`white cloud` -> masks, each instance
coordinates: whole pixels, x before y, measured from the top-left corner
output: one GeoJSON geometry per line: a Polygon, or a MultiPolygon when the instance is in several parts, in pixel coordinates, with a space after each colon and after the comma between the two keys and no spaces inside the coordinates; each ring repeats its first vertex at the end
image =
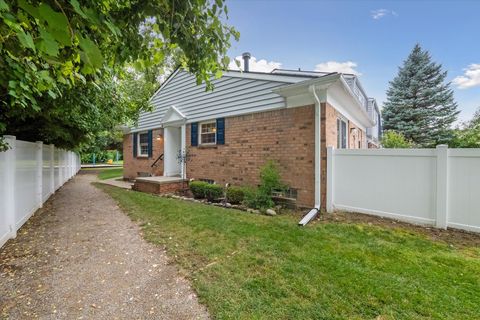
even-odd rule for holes
{"type": "Polygon", "coordinates": [[[357,63],[351,61],[341,62],[333,61],[330,61],[322,63],[316,65],[315,67],[315,71],[320,72],[331,72],[348,73],[357,75],[361,75],[355,68],[357,67],[357,63]]]}
{"type": "Polygon", "coordinates": [[[469,67],[464,69],[464,75],[455,77],[452,82],[460,89],[466,89],[477,86],[480,86],[480,64],[471,64],[468,66],[469,67]]]}
{"type": "Polygon", "coordinates": [[[378,9],[376,10],[372,10],[371,12],[371,16],[374,20],[378,20],[385,17],[386,16],[391,15],[396,17],[398,15],[395,11],[387,9],[378,9]]]}
{"type": "MultiPolygon", "coordinates": [[[[252,56],[249,61],[249,71],[258,72],[264,72],[268,73],[275,69],[281,68],[282,64],[283,63],[272,61],[268,61],[264,59],[257,60],[256,58],[252,56]]],[[[240,64],[240,69],[237,65],[234,60],[230,61],[229,66],[228,66],[230,70],[244,70],[244,65],[242,56],[238,56],[234,59],[237,60],[240,64]]]]}

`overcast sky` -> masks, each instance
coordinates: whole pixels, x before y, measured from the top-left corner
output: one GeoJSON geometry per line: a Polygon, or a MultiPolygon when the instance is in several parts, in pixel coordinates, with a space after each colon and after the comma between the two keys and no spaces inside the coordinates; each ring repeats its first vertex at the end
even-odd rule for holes
{"type": "Polygon", "coordinates": [[[467,120],[480,105],[480,1],[321,1],[227,0],[230,18],[229,23],[237,28],[241,35],[240,41],[233,44],[229,54],[233,58],[248,50],[254,58],[251,68],[260,71],[269,71],[274,68],[349,72],[358,74],[369,96],[374,97],[382,104],[389,81],[393,78],[403,61],[417,42],[430,52],[435,61],[442,64],[448,72],[447,80],[452,82],[456,99],[461,110],[460,119],[467,120]]]}

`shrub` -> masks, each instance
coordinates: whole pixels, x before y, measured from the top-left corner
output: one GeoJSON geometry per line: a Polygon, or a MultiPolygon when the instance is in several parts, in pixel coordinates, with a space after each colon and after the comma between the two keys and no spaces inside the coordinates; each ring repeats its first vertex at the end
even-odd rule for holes
{"type": "Polygon", "coordinates": [[[273,207],[274,203],[272,199],[271,194],[266,193],[263,189],[259,188],[250,188],[245,191],[244,195],[244,199],[243,203],[248,207],[256,209],[267,209],[273,207]]]}
{"type": "Polygon", "coordinates": [[[199,181],[193,181],[189,183],[189,187],[195,199],[201,199],[205,198],[205,188],[208,184],[207,182],[199,181]]]}
{"type": "Polygon", "coordinates": [[[238,204],[243,202],[245,197],[245,190],[247,190],[243,187],[235,186],[231,186],[227,188],[226,193],[226,198],[227,202],[234,204],[238,204]]]}
{"type": "Polygon", "coordinates": [[[285,190],[285,185],[281,181],[280,175],[277,164],[273,160],[269,160],[260,170],[260,185],[256,188],[252,188],[245,192],[244,203],[246,206],[257,209],[266,209],[270,208],[274,206],[274,202],[272,199],[272,195],[273,191],[280,191],[285,190]]]}
{"type": "Polygon", "coordinates": [[[202,181],[193,181],[189,183],[189,187],[195,199],[201,199],[205,198],[210,201],[220,198],[223,196],[223,189],[220,185],[212,184],[202,181]]]}
{"type": "Polygon", "coordinates": [[[392,130],[388,130],[383,133],[383,137],[382,138],[381,143],[384,148],[410,148],[412,147],[412,143],[406,139],[404,135],[401,133],[392,130]]]}
{"type": "Polygon", "coordinates": [[[212,201],[222,197],[224,193],[223,190],[223,189],[220,185],[214,184],[209,184],[207,183],[204,188],[204,193],[207,200],[212,201]]]}
{"type": "Polygon", "coordinates": [[[261,192],[271,196],[273,191],[285,190],[285,186],[281,181],[280,175],[277,164],[273,160],[269,160],[261,169],[260,174],[260,183],[259,188],[261,192]]]}

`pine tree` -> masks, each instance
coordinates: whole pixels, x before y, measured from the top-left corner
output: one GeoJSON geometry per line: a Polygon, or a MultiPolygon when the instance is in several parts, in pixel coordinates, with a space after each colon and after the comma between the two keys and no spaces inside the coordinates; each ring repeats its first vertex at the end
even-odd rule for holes
{"type": "Polygon", "coordinates": [[[387,100],[382,111],[384,130],[393,130],[403,134],[406,139],[421,147],[432,147],[440,143],[448,143],[452,136],[451,125],[457,118],[458,113],[457,104],[454,100],[453,93],[449,83],[444,83],[448,72],[442,70],[442,65],[432,61],[429,52],[421,48],[417,43],[394,79],[390,83],[387,93],[387,100]]]}

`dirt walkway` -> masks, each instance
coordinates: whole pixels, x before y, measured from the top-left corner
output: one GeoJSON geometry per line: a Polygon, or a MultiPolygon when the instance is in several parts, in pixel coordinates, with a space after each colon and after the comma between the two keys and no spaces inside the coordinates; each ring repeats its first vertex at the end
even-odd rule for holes
{"type": "Polygon", "coordinates": [[[16,239],[7,243],[0,251],[0,318],[19,319],[33,318],[52,319],[207,319],[208,315],[204,307],[200,305],[188,282],[180,277],[175,267],[169,264],[164,251],[145,242],[141,237],[139,229],[118,207],[113,200],[90,184],[96,177],[92,175],[79,175],[59,190],[46,205],[20,231],[16,239]]]}

